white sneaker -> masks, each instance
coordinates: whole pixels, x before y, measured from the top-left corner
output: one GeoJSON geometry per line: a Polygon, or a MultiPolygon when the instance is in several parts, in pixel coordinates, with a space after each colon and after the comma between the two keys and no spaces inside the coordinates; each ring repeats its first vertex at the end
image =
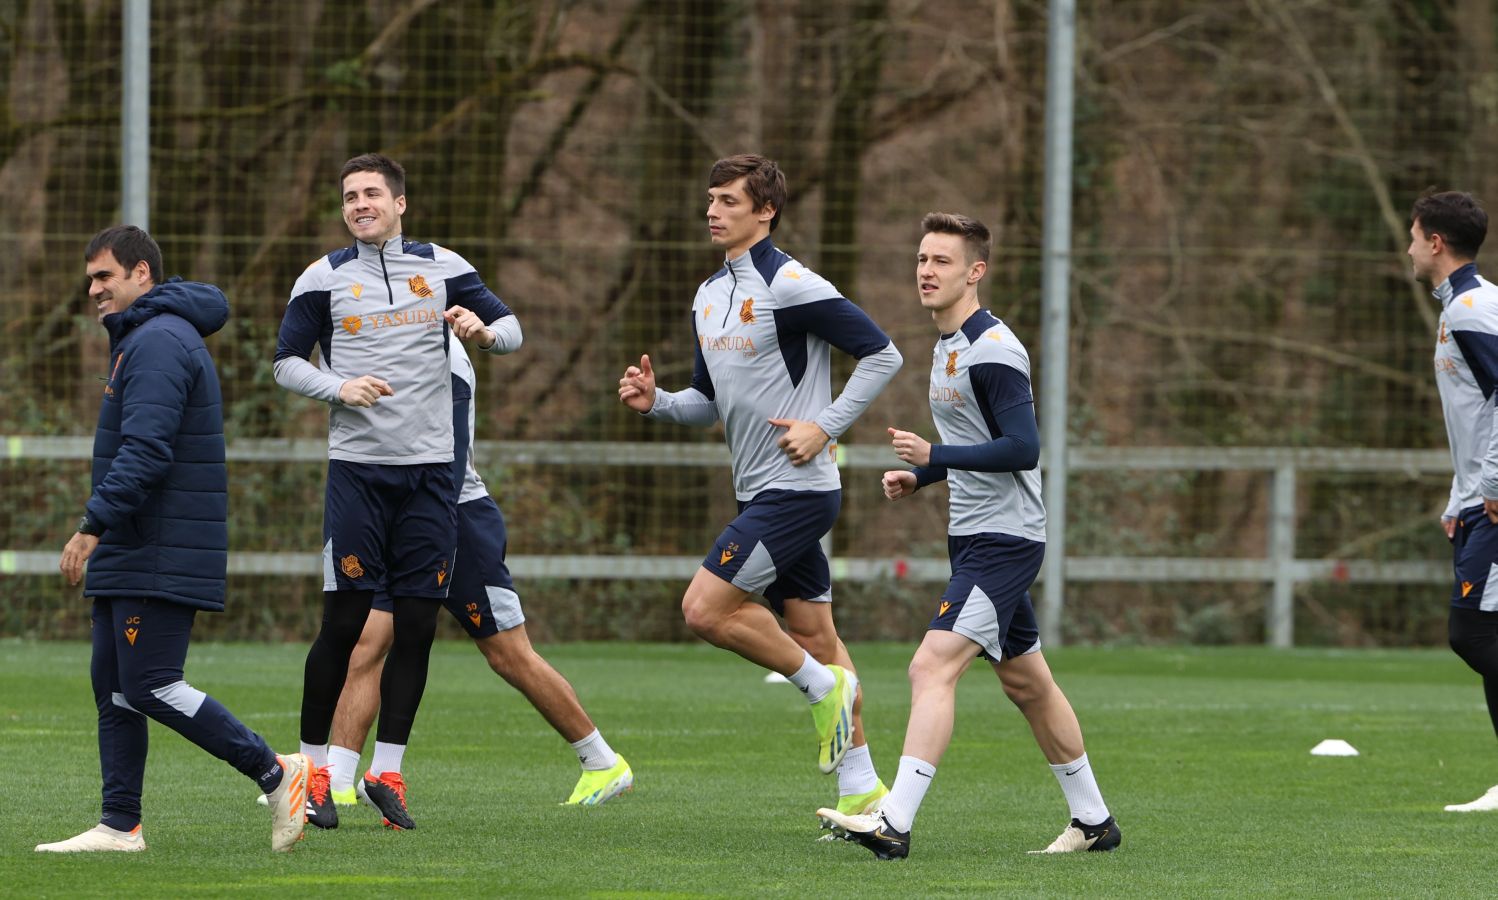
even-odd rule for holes
{"type": "Polygon", "coordinates": [[[267,803],[272,813],[271,847],[274,852],[289,852],[302,837],[306,822],[306,812],[308,777],[311,767],[310,761],[305,755],[298,753],[277,757],[284,770],[281,782],[274,791],[267,795],[267,803]]]}
{"type": "Polygon", "coordinates": [[[1086,825],[1074,818],[1055,840],[1043,850],[1027,851],[1030,855],[1078,852],[1108,852],[1117,849],[1121,842],[1121,833],[1114,818],[1110,815],[1105,821],[1096,825],[1086,825]]]}
{"type": "Polygon", "coordinates": [[[1498,810],[1498,786],[1494,786],[1483,795],[1470,803],[1446,805],[1443,810],[1453,812],[1466,812],[1498,810]]]}
{"type": "Polygon", "coordinates": [[[35,847],[35,852],[47,852],[60,853],[113,851],[118,852],[138,852],[146,849],[139,824],[128,833],[100,824],[93,828],[66,840],[58,842],[40,844],[35,847]]]}

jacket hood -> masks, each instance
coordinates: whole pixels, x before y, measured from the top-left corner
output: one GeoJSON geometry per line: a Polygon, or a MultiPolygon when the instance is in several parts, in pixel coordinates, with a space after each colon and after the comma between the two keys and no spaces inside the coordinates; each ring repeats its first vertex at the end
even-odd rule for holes
{"type": "Polygon", "coordinates": [[[189,321],[202,336],[206,337],[220,330],[226,323],[229,316],[229,303],[222,291],[214,285],[185,281],[175,276],[140,297],[120,315],[121,331],[127,331],[162,313],[171,313],[189,321]]]}

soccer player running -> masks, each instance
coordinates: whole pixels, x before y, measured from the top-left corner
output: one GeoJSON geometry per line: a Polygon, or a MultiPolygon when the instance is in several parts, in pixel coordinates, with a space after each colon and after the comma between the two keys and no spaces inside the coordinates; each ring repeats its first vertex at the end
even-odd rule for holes
{"type": "Polygon", "coordinates": [[[394,637],[381,680],[381,710],[373,760],[360,785],[389,828],[415,828],[406,806],[402,759],[425,684],[437,613],[453,572],[459,483],[454,474],[453,388],[447,349],[448,329],[494,354],[511,352],[522,344],[518,321],[462,257],[443,247],[402,238],[406,172],[397,162],[377,153],[350,158],[340,173],[343,219],[356,243],[315,261],[297,280],[280,328],[273,372],[281,387],[330,404],[329,457],[323,536],[324,601],[321,628],[306,657],[300,745],[315,767],[309,779],[308,821],[321,828],[337,827],[336,806],[329,795],[328,742],[332,720],[352,655],[377,592],[390,596],[394,637]],[[308,361],[312,348],[320,346],[324,369],[308,361]]]}
{"type": "Polygon", "coordinates": [[[954,731],[956,682],[977,655],[989,659],[1007,695],[1024,715],[1070,806],[1071,824],[1042,853],[1113,850],[1120,845],[1120,831],[1103,800],[1085,752],[1078,720],[1041,654],[1036,621],[1028,590],[1040,570],[1045,548],[1045,518],[1038,470],[1039,446],[1027,351],[1007,325],[980,306],[976,289],[986,271],[992,236],[981,222],[959,215],[932,213],[923,218],[916,277],[921,306],[929,311],[940,335],[934,349],[929,395],[932,414],[943,442],[934,446],[910,432],[889,428],[896,455],[917,468],[885,472],[882,487],[889,500],[899,500],[934,482],[948,480],[950,499],[948,538],[952,577],[909,669],[912,686],[911,712],[895,784],[876,812],[855,817],[824,809],[818,811],[883,860],[907,857],[913,821],[954,731]]]}
{"type": "Polygon", "coordinates": [[[184,680],[184,667],[195,613],[223,611],[226,587],[228,490],[220,385],[204,338],[220,330],[229,318],[228,301],[216,286],[173,279],[163,282],[161,249],[144,230],[123,225],[98,233],[84,250],[89,295],[110,338],[110,372],[104,388],[93,452],[92,492],[77,530],[63,550],[59,566],[68,583],[77,586],[88,562],[83,594],[93,598],[91,678],[97,711],[103,802],[99,826],[68,839],[35,847],[40,852],[144,851],[141,798],[148,743],[147,717],[162,723],[256,782],[272,810],[271,849],[289,852],[303,833],[309,762],[300,754],[280,756],[217,701],[184,680]]]}
{"type": "MultiPolygon", "coordinates": [[[[449,341],[455,392],[468,394],[468,399],[454,399],[454,427],[458,440],[455,462],[461,485],[458,519],[457,560],[445,606],[475,643],[493,671],[521,693],[576,752],[583,770],[566,804],[591,806],[601,804],[632,788],[635,779],[627,761],[610,747],[581,705],[571,684],[532,648],[526,632],[524,615],[505,559],[507,543],[505,520],[472,462],[472,444],[476,421],[475,372],[461,342],[449,341]]],[[[352,658],[332,728],[333,745],[329,749],[332,800],[338,805],[352,805],[357,799],[354,777],[365,738],[379,708],[379,681],[385,658],[394,637],[387,595],[378,595],[352,658]]]]}
{"type": "MultiPolygon", "coordinates": [[[[1494,429],[1494,386],[1498,381],[1498,288],[1479,275],[1474,261],[1487,233],[1488,216],[1470,193],[1442,192],[1423,196],[1412,206],[1409,253],[1415,278],[1434,286],[1434,296],[1443,304],[1433,362],[1454,469],[1448,501],[1441,520],[1446,535],[1453,542],[1454,576],[1448,627],[1450,646],[1483,680],[1489,714],[1498,732],[1498,593],[1487,594],[1489,574],[1498,557],[1498,429],[1494,429]]],[[[1463,812],[1498,810],[1498,785],[1471,802],[1444,806],[1446,811],[1463,812]]]]}
{"type": "Polygon", "coordinates": [[[777,248],[770,237],[786,201],[785,177],[773,161],[755,154],[718,159],[709,173],[707,221],[711,242],[725,252],[725,265],[699,287],[691,310],[696,348],[691,386],[676,392],[658,389],[649,356],[627,369],[619,384],[619,398],[632,409],[662,421],[706,427],[722,419],[730,452],[739,515],[721,533],[682,598],[685,622],[698,636],[788,678],[808,697],[818,738],[818,765],[823,773],[839,772],[840,807],[859,812],[872,807],[887,791],[876,775],[862,732],[857,678],[832,620],[829,564],[818,542],[835,521],[840,505],[840,478],[831,441],[843,433],[897,372],[902,358],[888,337],[835,287],[777,248]],[[833,346],[859,360],[838,399],[831,398],[830,350],[833,346]],[[770,611],[750,600],[755,593],[764,595],[790,632],[783,631],[770,611]]]}

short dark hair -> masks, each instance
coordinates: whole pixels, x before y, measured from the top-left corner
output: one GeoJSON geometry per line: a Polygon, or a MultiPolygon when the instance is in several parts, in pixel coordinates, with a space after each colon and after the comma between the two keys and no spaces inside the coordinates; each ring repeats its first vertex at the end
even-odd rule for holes
{"type": "Polygon", "coordinates": [[[351,158],[342,167],[339,177],[339,189],[342,194],[344,180],[351,174],[359,172],[372,172],[380,174],[384,178],[393,198],[404,196],[406,189],[406,174],[404,169],[397,161],[378,153],[366,153],[351,158]]]}
{"type": "Polygon", "coordinates": [[[1475,259],[1487,233],[1488,217],[1476,198],[1470,193],[1454,191],[1437,192],[1432,190],[1424,194],[1414,203],[1411,213],[1412,223],[1416,221],[1427,238],[1439,233],[1453,253],[1462,258],[1475,259]]]}
{"type": "Polygon", "coordinates": [[[930,212],[923,217],[922,224],[923,234],[935,233],[956,235],[963,238],[970,262],[988,262],[991,249],[991,233],[983,223],[963,215],[937,212],[930,212]]]}
{"type": "Polygon", "coordinates": [[[133,225],[119,225],[101,231],[90,240],[84,252],[84,263],[91,262],[106,251],[110,252],[129,275],[142,260],[147,263],[153,284],[158,285],[164,282],[162,273],[163,265],[161,248],[145,230],[133,225]]]}
{"type": "Polygon", "coordinates": [[[715,162],[709,174],[709,188],[720,187],[742,177],[746,179],[745,188],[756,212],[762,209],[768,204],[774,208],[775,214],[770,223],[770,231],[775,231],[787,198],[786,178],[773,160],[754,154],[739,154],[720,159],[715,162]]]}

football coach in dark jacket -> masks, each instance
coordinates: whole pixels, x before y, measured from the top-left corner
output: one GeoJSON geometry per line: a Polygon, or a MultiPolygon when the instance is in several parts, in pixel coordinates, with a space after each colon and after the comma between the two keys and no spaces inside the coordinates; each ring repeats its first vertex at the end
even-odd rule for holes
{"type": "Polygon", "coordinates": [[[252,779],[267,793],[273,816],[271,848],[290,851],[305,824],[307,761],[299,753],[280,758],[221,704],[185,681],[183,672],[192,624],[198,610],[223,610],[227,554],[227,484],[220,386],[204,337],[221,329],[228,319],[228,301],[217,287],[174,279],[161,282],[161,250],[144,230],[124,225],[97,234],[84,252],[90,296],[110,337],[109,369],[94,442],[92,492],[77,530],[63,551],[60,568],[70,584],[77,584],[88,561],[84,595],[93,598],[91,675],[98,716],[103,799],[100,825],[67,840],[36,846],[42,852],[135,851],[146,849],[141,830],[141,791],[147,752],[147,716],[167,726],[252,779]]]}

